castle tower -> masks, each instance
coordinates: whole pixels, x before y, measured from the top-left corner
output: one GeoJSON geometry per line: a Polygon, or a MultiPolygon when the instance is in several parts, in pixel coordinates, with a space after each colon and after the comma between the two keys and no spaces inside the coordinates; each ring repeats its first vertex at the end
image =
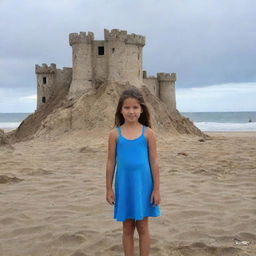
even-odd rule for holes
{"type": "Polygon", "coordinates": [[[139,86],[143,83],[142,62],[142,49],[145,44],[145,37],[143,36],[132,34],[127,34],[127,31],[115,29],[110,30],[104,29],[104,37],[108,50],[108,59],[107,80],[112,81],[124,83],[125,82],[129,82],[134,85],[139,86]]]}
{"type": "Polygon", "coordinates": [[[92,86],[93,75],[92,74],[92,43],[94,39],[94,35],[91,31],[87,34],[84,32],[80,32],[80,34],[74,33],[69,34],[69,43],[72,48],[72,60],[73,66],[72,81],[69,93],[70,97],[80,95],[87,92],[92,91],[93,87],[92,86]]]}
{"type": "Polygon", "coordinates": [[[105,39],[108,50],[108,57],[107,55],[108,60],[107,75],[107,80],[111,82],[115,81],[116,82],[124,82],[126,79],[126,75],[124,71],[125,67],[126,50],[125,41],[127,36],[127,32],[114,29],[109,32],[106,28],[104,31],[104,39],[105,39]]]}
{"type": "Polygon", "coordinates": [[[174,73],[168,74],[170,73],[157,73],[157,78],[159,85],[159,97],[167,106],[171,113],[172,112],[176,110],[176,99],[175,88],[176,74],[174,73]]]}
{"type": "Polygon", "coordinates": [[[35,72],[37,76],[37,109],[39,108],[41,104],[47,103],[49,99],[52,94],[53,94],[55,85],[57,68],[56,70],[56,64],[52,64],[49,66],[45,64],[41,64],[43,66],[35,65],[35,72]]]}
{"type": "Polygon", "coordinates": [[[145,44],[145,37],[140,35],[132,34],[128,34],[126,42],[127,56],[127,61],[126,66],[127,76],[131,82],[132,84],[140,86],[143,82],[143,66],[142,68],[143,62],[143,48],[145,44]]]}

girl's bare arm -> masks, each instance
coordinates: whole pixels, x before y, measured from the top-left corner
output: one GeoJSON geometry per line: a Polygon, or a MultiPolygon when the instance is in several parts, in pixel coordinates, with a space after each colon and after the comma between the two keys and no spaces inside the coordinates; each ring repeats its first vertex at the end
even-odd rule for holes
{"type": "Polygon", "coordinates": [[[147,128],[148,140],[149,156],[150,164],[153,176],[154,186],[154,191],[159,191],[159,167],[158,163],[157,154],[156,137],[154,131],[150,128],[149,127],[147,128]]]}
{"type": "Polygon", "coordinates": [[[106,189],[108,190],[112,190],[112,186],[114,173],[116,161],[115,157],[116,153],[116,132],[114,128],[110,133],[109,135],[108,144],[108,156],[106,168],[106,189]]]}

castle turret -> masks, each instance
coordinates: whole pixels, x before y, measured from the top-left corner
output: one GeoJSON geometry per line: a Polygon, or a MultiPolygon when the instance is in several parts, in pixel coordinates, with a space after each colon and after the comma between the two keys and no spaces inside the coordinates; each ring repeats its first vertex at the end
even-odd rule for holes
{"type": "Polygon", "coordinates": [[[175,88],[176,74],[174,73],[168,74],[170,73],[157,73],[157,78],[159,85],[159,97],[167,106],[171,113],[172,112],[176,110],[176,99],[175,88]]]}
{"type": "Polygon", "coordinates": [[[145,44],[145,37],[140,35],[131,34],[127,34],[127,31],[115,29],[110,30],[104,29],[104,37],[108,47],[108,70],[107,79],[108,81],[123,82],[129,82],[134,85],[140,86],[143,80],[142,67],[142,49],[145,44]]]}
{"type": "Polygon", "coordinates": [[[57,70],[56,68],[56,64],[52,64],[49,66],[45,64],[41,64],[43,66],[35,65],[35,72],[37,76],[37,109],[38,109],[40,105],[46,103],[49,99],[52,94],[53,95],[56,78],[56,74],[57,70]]]}
{"type": "Polygon", "coordinates": [[[72,48],[72,58],[73,68],[72,81],[69,93],[70,97],[80,95],[87,92],[92,91],[93,88],[92,83],[93,78],[92,67],[92,43],[94,39],[94,35],[91,31],[86,34],[85,32],[80,32],[80,34],[74,33],[69,34],[69,43],[72,48]]]}
{"type": "Polygon", "coordinates": [[[127,74],[128,77],[132,84],[140,86],[143,82],[143,53],[143,48],[145,44],[145,37],[140,35],[132,34],[128,34],[126,42],[127,50],[127,55],[128,57],[126,66],[127,74]]]}
{"type": "Polygon", "coordinates": [[[111,32],[108,31],[110,30],[105,29],[104,32],[104,38],[106,42],[108,50],[108,63],[107,76],[107,80],[111,82],[116,81],[118,82],[122,81],[122,82],[126,80],[126,75],[124,71],[125,67],[126,55],[126,47],[125,42],[127,35],[127,31],[123,31],[115,29],[111,30],[111,32]]]}

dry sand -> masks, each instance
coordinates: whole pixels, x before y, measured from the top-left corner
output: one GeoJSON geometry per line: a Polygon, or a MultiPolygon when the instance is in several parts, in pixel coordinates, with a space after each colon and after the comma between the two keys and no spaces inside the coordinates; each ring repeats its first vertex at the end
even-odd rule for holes
{"type": "MultiPolygon", "coordinates": [[[[113,219],[113,207],[105,201],[105,172],[107,141],[107,134],[93,141],[93,134],[87,135],[80,132],[70,138],[68,134],[61,140],[39,138],[14,144],[14,149],[0,148],[0,236],[0,255],[7,256],[70,256],[115,256],[122,255],[122,223],[113,219]]],[[[150,218],[151,246],[151,255],[161,256],[168,255],[206,256],[211,255],[227,256],[244,255],[256,256],[256,133],[209,133],[212,139],[203,140],[199,137],[186,135],[170,137],[164,140],[158,138],[158,155],[160,167],[161,217],[150,218]],[[249,245],[236,244],[237,240],[248,241],[249,245]]],[[[135,249],[138,256],[138,234],[135,232],[135,249]]]]}

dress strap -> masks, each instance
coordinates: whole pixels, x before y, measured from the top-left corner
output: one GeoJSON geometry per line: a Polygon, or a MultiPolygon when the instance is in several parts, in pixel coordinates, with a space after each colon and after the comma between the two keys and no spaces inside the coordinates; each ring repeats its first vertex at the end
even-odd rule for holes
{"type": "Polygon", "coordinates": [[[121,132],[120,127],[117,127],[119,137],[120,135],[121,137],[121,132]]]}
{"type": "Polygon", "coordinates": [[[148,127],[149,126],[143,125],[143,134],[144,136],[145,131],[148,127]]]}
{"type": "Polygon", "coordinates": [[[145,126],[143,124],[142,133],[144,135],[145,126]]]}

